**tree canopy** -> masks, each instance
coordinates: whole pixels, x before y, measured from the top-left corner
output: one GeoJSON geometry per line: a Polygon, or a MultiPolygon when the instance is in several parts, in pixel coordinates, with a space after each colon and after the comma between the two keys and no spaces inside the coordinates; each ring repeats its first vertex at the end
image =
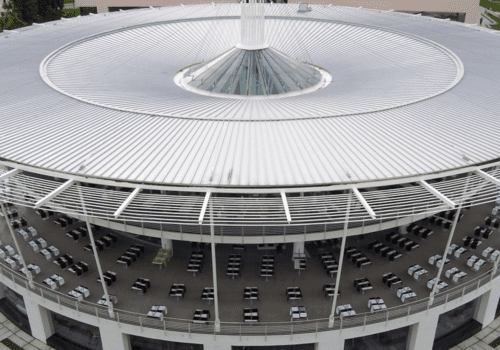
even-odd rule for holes
{"type": "Polygon", "coordinates": [[[26,23],[21,20],[20,14],[16,11],[15,10],[14,6],[9,7],[5,7],[5,11],[0,13],[0,31],[3,31],[4,29],[8,29],[8,30],[17,28],[22,27],[26,25],[26,23]]]}
{"type": "Polygon", "coordinates": [[[0,29],[14,29],[26,25],[30,25],[33,23],[39,23],[61,19],[63,14],[62,10],[64,6],[64,0],[10,0],[2,6],[7,10],[1,14],[0,21],[0,29]]]}

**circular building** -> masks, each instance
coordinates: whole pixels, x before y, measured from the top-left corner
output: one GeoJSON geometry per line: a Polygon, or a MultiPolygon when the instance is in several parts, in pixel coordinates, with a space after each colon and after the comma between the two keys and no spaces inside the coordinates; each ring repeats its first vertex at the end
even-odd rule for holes
{"type": "Polygon", "coordinates": [[[499,300],[500,222],[500,148],[499,103],[495,92],[500,81],[498,32],[471,25],[388,11],[320,5],[256,4],[211,4],[115,12],[61,20],[1,34],[0,199],[2,206],[0,280],[4,291],[0,309],[36,338],[56,348],[111,349],[373,349],[378,348],[447,349],[494,321],[499,300]]]}

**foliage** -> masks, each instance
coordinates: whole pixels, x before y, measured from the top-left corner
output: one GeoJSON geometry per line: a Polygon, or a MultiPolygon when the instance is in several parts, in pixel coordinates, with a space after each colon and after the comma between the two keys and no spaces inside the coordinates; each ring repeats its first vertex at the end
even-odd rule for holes
{"type": "Polygon", "coordinates": [[[26,25],[26,23],[21,20],[19,13],[15,11],[15,9],[13,5],[9,6],[10,7],[5,6],[5,11],[0,13],[0,32],[4,30],[4,29],[9,30],[15,29],[26,25]]]}
{"type": "Polygon", "coordinates": [[[38,13],[41,22],[51,21],[60,19],[63,14],[62,10],[64,6],[64,0],[33,0],[38,2],[38,9],[39,7],[38,13]]]}
{"type": "Polygon", "coordinates": [[[81,11],[80,9],[65,9],[61,11],[64,13],[64,17],[75,17],[80,15],[81,11]]]}
{"type": "Polygon", "coordinates": [[[484,0],[480,0],[480,6],[490,9],[496,12],[500,12],[500,2],[496,1],[484,0]]]}
{"type": "MultiPolygon", "coordinates": [[[[33,23],[41,23],[60,19],[64,14],[62,10],[64,6],[64,0],[10,0],[2,6],[7,10],[8,14],[5,15],[3,21],[7,24],[13,22],[17,24],[23,23],[23,25],[30,25],[33,23]]],[[[21,24],[14,27],[22,26],[21,24]]],[[[7,29],[7,25],[3,26],[7,29]]],[[[10,24],[12,29],[13,24],[10,24]]]]}
{"type": "Polygon", "coordinates": [[[11,0],[11,4],[15,9],[15,10],[20,16],[23,21],[29,24],[31,24],[37,20],[39,7],[36,0],[11,0]]]}
{"type": "Polygon", "coordinates": [[[489,28],[498,29],[496,30],[500,29],[500,18],[497,17],[493,15],[488,13],[489,17],[496,21],[498,23],[494,25],[489,26],[491,27],[489,28]]]}
{"type": "Polygon", "coordinates": [[[4,339],[4,340],[0,342],[5,345],[8,349],[17,350],[24,350],[21,347],[14,343],[9,339],[4,339]]]}

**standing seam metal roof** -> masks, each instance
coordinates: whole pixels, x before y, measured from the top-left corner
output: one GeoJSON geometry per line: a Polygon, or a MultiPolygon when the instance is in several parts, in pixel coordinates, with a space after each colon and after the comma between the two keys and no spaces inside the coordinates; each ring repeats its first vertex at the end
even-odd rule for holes
{"type": "Polygon", "coordinates": [[[0,158],[61,172],[118,180],[197,186],[300,186],[369,181],[433,173],[490,161],[500,156],[500,139],[491,136],[498,134],[498,99],[494,98],[500,77],[500,43],[497,35],[460,24],[390,12],[348,8],[316,6],[308,13],[296,13],[296,5],[272,5],[268,7],[270,42],[275,42],[278,50],[304,61],[329,64],[334,81],[328,88],[298,98],[256,101],[229,101],[190,94],[175,86],[170,73],[183,67],[161,60],[175,47],[175,54],[183,61],[214,57],[232,45],[238,31],[226,31],[236,26],[237,20],[230,18],[215,22],[212,17],[239,15],[237,4],[190,6],[112,13],[49,23],[16,33],[0,35],[2,58],[0,95],[3,101],[0,110],[0,158]],[[70,42],[100,33],[138,25],[142,26],[112,33],[75,45],[59,54],[51,62],[58,70],[48,70],[48,77],[56,86],[90,99],[88,103],[64,95],[50,87],[39,77],[39,65],[47,55],[70,42]],[[96,90],[92,65],[79,66],[82,51],[89,62],[107,53],[106,69],[128,72],[129,76],[115,75],[96,90]],[[154,49],[147,66],[127,66],[127,60],[134,56],[125,44],[132,34],[154,49]],[[413,36],[424,37],[452,51],[463,63],[465,75],[453,89],[428,99],[429,89],[438,94],[447,89],[458,76],[456,62],[430,44],[417,40],[413,36]],[[157,94],[151,89],[145,92],[123,82],[136,81],[138,85],[162,81],[174,87],[157,94]],[[363,51],[356,46],[347,51],[349,34],[363,42],[363,51]],[[105,43],[100,52],[85,51],[85,44],[105,43]],[[382,47],[379,60],[365,54],[382,47]],[[295,34],[279,39],[280,28],[295,34]],[[167,71],[161,78],[157,69],[162,63],[167,71]],[[135,112],[131,112],[144,97],[147,102],[135,112]],[[212,28],[213,38],[206,40],[208,28],[212,28]],[[406,69],[409,73],[404,80],[397,80],[406,69]],[[333,106],[330,96],[341,96],[333,106]],[[402,58],[407,65],[398,66],[396,60],[402,58]],[[107,38],[118,39],[112,47],[107,38]],[[401,106],[415,98],[423,100],[401,106]],[[386,48],[379,45],[389,42],[394,44],[386,48]],[[304,21],[282,17],[303,17],[304,21]],[[356,79],[347,78],[351,71],[356,79]],[[396,47],[407,48],[397,52],[396,47]]]}

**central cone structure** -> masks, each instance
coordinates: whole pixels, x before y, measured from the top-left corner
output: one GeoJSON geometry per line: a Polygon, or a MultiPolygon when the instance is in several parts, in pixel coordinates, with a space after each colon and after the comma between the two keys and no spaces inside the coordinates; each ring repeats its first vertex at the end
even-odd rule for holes
{"type": "Polygon", "coordinates": [[[317,69],[307,64],[288,57],[272,48],[268,48],[260,50],[249,50],[234,48],[224,54],[208,62],[192,67],[184,76],[192,79],[187,83],[195,88],[215,93],[252,96],[265,95],[275,95],[303,90],[313,86],[320,82],[321,74],[317,69]]]}
{"type": "Polygon", "coordinates": [[[248,96],[256,96],[277,95],[300,92],[315,86],[319,88],[324,77],[320,70],[306,63],[287,56],[269,46],[265,36],[265,4],[256,0],[250,0],[250,3],[241,3],[241,33],[240,42],[233,48],[212,60],[195,65],[184,71],[179,85],[196,93],[248,96]]]}

